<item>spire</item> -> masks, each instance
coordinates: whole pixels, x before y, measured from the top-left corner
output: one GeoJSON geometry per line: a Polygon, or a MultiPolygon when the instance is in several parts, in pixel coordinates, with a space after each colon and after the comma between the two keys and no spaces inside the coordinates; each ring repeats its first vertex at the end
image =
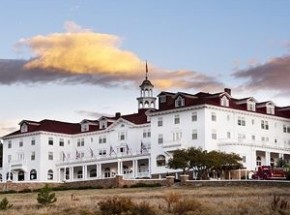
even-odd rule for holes
{"type": "Polygon", "coordinates": [[[146,62],[146,80],[148,80],[148,72],[147,59],[146,62]]]}

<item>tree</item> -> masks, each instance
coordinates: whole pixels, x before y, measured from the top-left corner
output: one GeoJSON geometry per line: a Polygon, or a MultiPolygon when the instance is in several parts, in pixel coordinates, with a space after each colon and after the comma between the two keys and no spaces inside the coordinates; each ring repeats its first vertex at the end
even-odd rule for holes
{"type": "Polygon", "coordinates": [[[57,198],[55,197],[55,193],[51,193],[51,188],[46,184],[40,191],[38,194],[37,199],[38,203],[42,204],[43,205],[47,205],[53,203],[57,201],[57,198]]]}
{"type": "Polygon", "coordinates": [[[12,207],[14,205],[10,204],[9,203],[9,202],[7,198],[5,197],[1,200],[0,205],[0,210],[6,210],[12,207]]]}
{"type": "Polygon", "coordinates": [[[189,163],[188,154],[186,150],[182,149],[182,150],[179,149],[173,152],[173,158],[170,158],[167,165],[172,169],[181,169],[183,170],[183,174],[185,174],[187,168],[188,170],[189,166],[189,163]]]}
{"type": "Polygon", "coordinates": [[[233,169],[237,169],[242,167],[240,162],[242,159],[240,156],[234,153],[228,153],[217,151],[212,151],[208,152],[199,148],[191,147],[186,150],[176,150],[173,154],[173,158],[169,159],[168,166],[173,169],[183,169],[184,174],[187,169],[192,169],[197,171],[197,179],[208,179],[210,173],[215,171],[219,177],[225,171],[229,171],[233,169]]]}

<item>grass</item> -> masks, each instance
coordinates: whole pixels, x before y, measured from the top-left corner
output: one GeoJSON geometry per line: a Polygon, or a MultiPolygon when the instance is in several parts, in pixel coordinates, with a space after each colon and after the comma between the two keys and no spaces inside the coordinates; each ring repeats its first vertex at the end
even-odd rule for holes
{"type": "Polygon", "coordinates": [[[3,212],[0,211],[0,214],[27,215],[34,214],[51,215],[66,214],[75,215],[79,214],[84,215],[100,214],[98,206],[98,202],[102,201],[107,198],[117,196],[130,198],[134,203],[139,204],[142,202],[146,202],[156,210],[157,214],[172,214],[167,211],[167,207],[166,196],[171,195],[173,191],[178,194],[182,200],[195,200],[200,203],[202,209],[192,214],[203,215],[208,215],[212,214],[219,215],[244,215],[248,214],[263,215],[281,214],[280,212],[271,210],[271,205],[274,195],[278,196],[290,203],[290,187],[252,187],[242,187],[175,187],[169,188],[165,187],[147,188],[114,189],[82,190],[54,191],[58,201],[47,207],[40,206],[37,202],[37,193],[26,193],[0,194],[0,200],[6,197],[13,207],[3,212]]]}

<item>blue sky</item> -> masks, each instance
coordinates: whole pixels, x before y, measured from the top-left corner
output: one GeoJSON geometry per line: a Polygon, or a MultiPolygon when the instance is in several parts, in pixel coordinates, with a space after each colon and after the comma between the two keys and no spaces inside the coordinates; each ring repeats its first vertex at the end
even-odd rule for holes
{"type": "Polygon", "coordinates": [[[164,1],[98,1],[94,0],[40,1],[35,0],[25,1],[9,0],[0,2],[0,24],[2,28],[0,36],[0,95],[1,101],[0,124],[0,137],[18,128],[17,123],[24,119],[39,121],[46,118],[74,122],[80,122],[83,118],[95,119],[104,114],[113,114],[118,111],[125,113],[137,112],[138,85],[144,79],[145,59],[149,62],[149,77],[155,86],[155,96],[162,90],[173,91],[183,91],[194,94],[200,91],[213,92],[222,91],[224,87],[232,88],[232,96],[239,98],[253,96],[259,101],[271,100],[279,106],[289,105],[290,87],[290,52],[290,2],[286,0],[274,1],[267,0],[247,1],[206,1],[164,1]]]}

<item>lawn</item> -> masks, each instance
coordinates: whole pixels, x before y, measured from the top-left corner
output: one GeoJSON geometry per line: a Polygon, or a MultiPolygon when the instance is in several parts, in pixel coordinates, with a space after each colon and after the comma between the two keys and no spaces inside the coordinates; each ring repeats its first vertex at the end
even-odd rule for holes
{"type": "MultiPolygon", "coordinates": [[[[280,206],[281,200],[286,200],[283,202],[290,202],[290,187],[267,187],[251,186],[247,187],[243,186],[221,187],[177,187],[137,188],[110,189],[75,190],[63,191],[55,191],[57,201],[50,206],[42,207],[37,202],[37,193],[26,193],[0,194],[0,200],[6,197],[11,205],[13,204],[12,208],[5,211],[0,211],[0,214],[28,214],[55,214],[53,215],[62,214],[76,215],[79,214],[83,215],[100,214],[99,209],[98,202],[103,201],[111,197],[117,196],[131,199],[133,203],[139,204],[145,202],[158,214],[178,214],[178,212],[172,212],[173,208],[169,209],[167,202],[171,201],[173,207],[176,202],[180,202],[182,206],[186,205],[186,201],[192,204],[198,203],[197,209],[183,214],[200,215],[207,215],[212,214],[219,215],[240,215],[251,214],[255,215],[290,214],[288,209],[280,210],[280,206]],[[274,195],[280,197],[280,201],[273,205],[274,195]],[[168,200],[171,196],[175,198],[168,200]],[[166,196],[168,201],[166,202],[166,196]]],[[[143,214],[146,215],[146,209],[143,214]]]]}

